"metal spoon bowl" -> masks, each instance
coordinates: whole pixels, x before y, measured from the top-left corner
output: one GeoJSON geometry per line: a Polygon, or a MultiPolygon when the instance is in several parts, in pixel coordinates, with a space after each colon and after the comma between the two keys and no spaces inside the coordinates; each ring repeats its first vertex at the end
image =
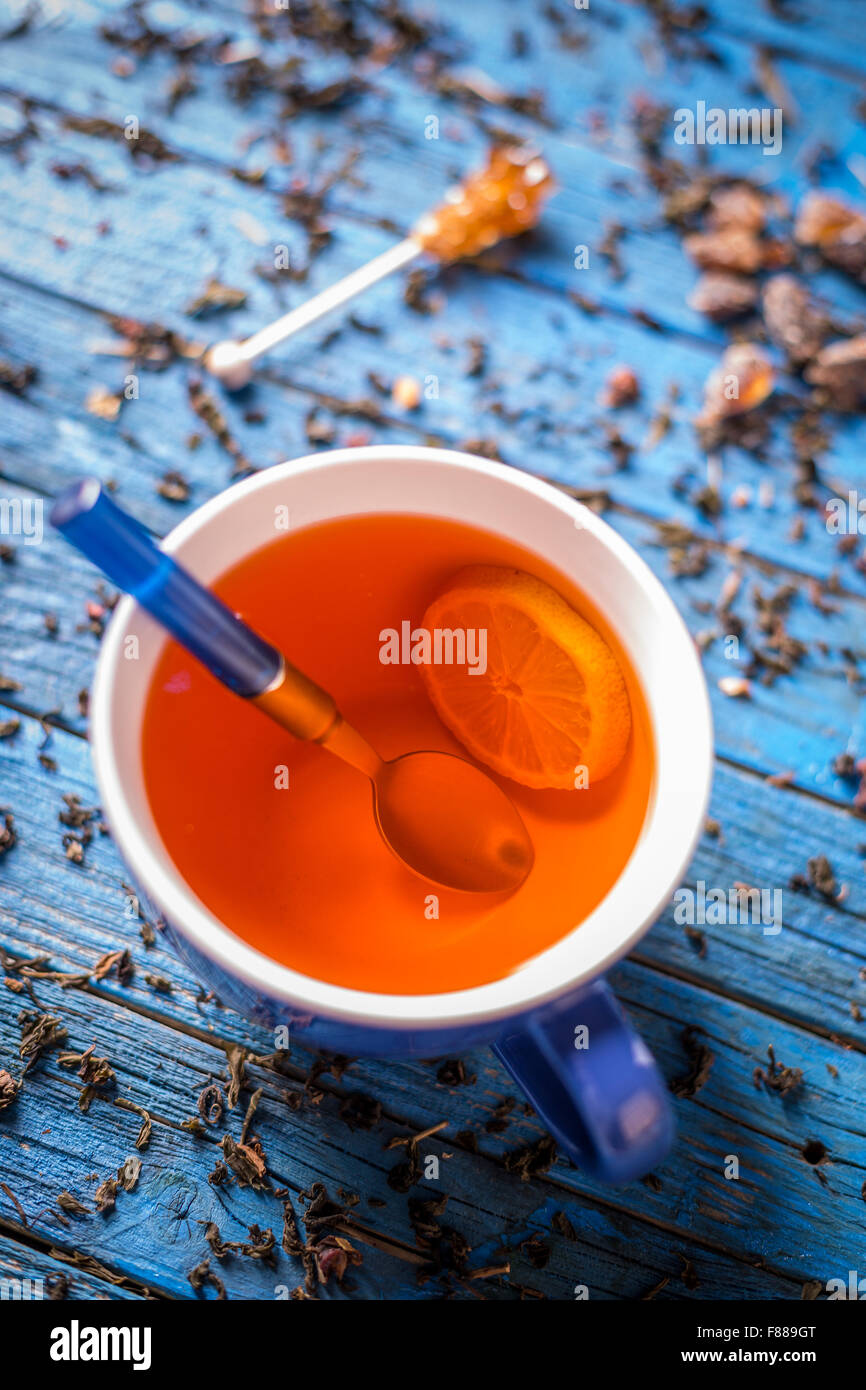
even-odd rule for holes
{"type": "Polygon", "coordinates": [[[534,863],[534,850],[525,825],[509,798],[491,778],[465,759],[445,753],[422,750],[382,764],[373,782],[375,815],[382,836],[399,858],[423,877],[452,888],[475,892],[514,892],[526,878],[534,863]]]}

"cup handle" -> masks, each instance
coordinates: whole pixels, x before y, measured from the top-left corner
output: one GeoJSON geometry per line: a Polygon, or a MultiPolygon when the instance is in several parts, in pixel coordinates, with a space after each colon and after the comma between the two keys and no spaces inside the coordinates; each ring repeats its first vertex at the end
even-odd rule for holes
{"type": "Polygon", "coordinates": [[[646,1174],[666,1155],[673,1141],[675,1125],[667,1088],[645,1043],[630,1025],[606,981],[600,979],[567,1000],[550,1007],[500,1038],[493,1048],[566,1155],[592,1176],[611,1183],[623,1183],[646,1174]]]}

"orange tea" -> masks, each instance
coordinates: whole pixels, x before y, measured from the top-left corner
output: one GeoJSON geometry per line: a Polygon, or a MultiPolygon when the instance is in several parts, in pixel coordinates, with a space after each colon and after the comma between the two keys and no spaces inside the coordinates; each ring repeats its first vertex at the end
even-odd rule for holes
{"type": "MultiPolygon", "coordinates": [[[[392,855],[377,832],[368,780],[318,746],[298,741],[228,691],[173,640],[161,652],[149,690],[142,736],[143,766],[150,807],[172,861],[197,896],[233,933],[268,956],[308,976],[347,987],[386,993],[425,994],[467,988],[502,978],[570,932],[593,911],[619,877],[638,839],[652,792],[654,753],[646,704],[634,671],[603,617],[572,584],[540,557],[479,528],[419,514],[385,514],[328,521],[287,533],[248,556],[212,585],[217,593],[296,665],[333,694],[341,711],[386,760],[420,748],[472,756],[501,783],[521,814],[535,847],[535,867],[513,895],[454,892],[421,879],[392,855]],[[526,753],[513,728],[501,731],[501,755],[484,765],[491,740],[498,739],[467,669],[487,659],[487,629],[466,629],[464,694],[447,683],[451,668],[425,665],[436,660],[435,644],[420,654],[417,640],[425,612],[446,611],[456,576],[471,566],[475,612],[489,614],[479,565],[512,572],[509,589],[535,603],[547,584],[607,643],[623,676],[631,716],[612,771],[589,781],[560,764],[555,786],[530,785],[506,774],[526,753]],[[459,742],[439,716],[466,732],[459,742]]],[[[554,762],[542,732],[532,729],[542,766],[554,762]]],[[[610,705],[620,698],[609,681],[610,705]]]]}

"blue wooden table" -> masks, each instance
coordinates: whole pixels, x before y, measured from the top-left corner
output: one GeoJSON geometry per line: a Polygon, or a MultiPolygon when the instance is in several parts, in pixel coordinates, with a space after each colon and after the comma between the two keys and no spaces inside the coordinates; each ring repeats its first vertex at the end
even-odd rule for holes
{"type": "MultiPolygon", "coordinates": [[[[825,500],[866,493],[864,415],[825,412],[804,444],[803,384],[774,346],[777,391],[756,425],[706,451],[694,429],[705,379],[740,326],[717,326],[687,303],[697,275],[659,183],[660,158],[758,180],[782,200],[774,235],[790,247],[791,213],[811,186],[832,187],[866,208],[865,53],[858,0],[734,6],[711,0],[703,20],[688,6],[494,2],[346,3],[236,6],[228,0],[125,6],[110,0],[39,0],[0,8],[0,494],[0,943],[0,1105],[0,1276],[87,1298],[216,1297],[213,1281],[194,1292],[188,1276],[205,1258],[231,1298],[273,1299],[304,1284],[305,1194],[321,1182],[360,1261],[316,1288],[320,1298],[547,1298],[666,1299],[827,1297],[827,1282],[866,1268],[866,833],[857,760],[866,757],[866,540],[827,530],[825,500]],[[96,473],[158,535],[236,476],[323,445],[383,441],[469,446],[588,494],[664,580],[702,648],[718,737],[711,817],[685,884],[782,890],[782,929],[681,921],[673,903],[613,981],[672,1085],[680,1133],[675,1151],[652,1177],[619,1190],[602,1189],[545,1147],[539,1124],[490,1053],[404,1064],[274,1054],[273,1038],[210,998],[136,912],[118,853],[100,824],[87,740],[87,693],[110,601],[93,570],[37,522],[31,506],[82,473],[96,473]],[[407,289],[399,276],[271,357],[243,397],[196,389],[195,345],[251,331],[384,249],[503,130],[539,141],[562,185],[537,235],[407,289]],[[783,148],[676,146],[672,111],[696,106],[783,106],[783,148]],[[269,1188],[208,1180],[260,1089],[253,1125],[267,1159],[269,1188]],[[440,1157],[441,1180],[405,1188],[396,1170],[420,1135],[419,1152],[440,1157]],[[242,1089],[215,1124],[200,1119],[197,1099],[212,1081],[226,1094],[243,1058],[242,1089]],[[613,365],[633,367],[641,395],[617,410],[599,401],[613,365]],[[389,385],[401,374],[439,384],[414,412],[393,402],[389,385]],[[87,1092],[75,1061],[93,1043],[115,1078],[87,1092]],[[22,1013],[53,1018],[35,1051],[21,1058],[22,1013]],[[273,1256],[256,1259],[249,1227],[276,1234],[273,1256]],[[209,1249],[207,1222],[248,1252],[209,1249]],[[287,1202],[301,1233],[281,1244],[287,1202]],[[209,281],[239,292],[220,306],[209,281]]],[[[797,251],[797,269],[850,333],[866,310],[856,279],[797,251]]]]}

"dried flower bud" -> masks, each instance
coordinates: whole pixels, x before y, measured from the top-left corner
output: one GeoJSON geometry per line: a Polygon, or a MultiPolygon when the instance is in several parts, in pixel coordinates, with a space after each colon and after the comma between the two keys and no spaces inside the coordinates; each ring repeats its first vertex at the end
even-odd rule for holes
{"type": "Polygon", "coordinates": [[[716,322],[723,322],[742,315],[753,308],[757,301],[757,286],[744,276],[723,272],[707,272],[701,276],[688,299],[689,306],[716,322]]]}
{"type": "Polygon", "coordinates": [[[814,307],[807,289],[791,275],[782,274],[774,277],[765,285],[763,293],[763,311],[767,331],[774,342],[783,349],[794,364],[799,365],[811,359],[820,351],[827,334],[828,326],[825,316],[814,307]]]}
{"type": "Polygon", "coordinates": [[[428,252],[445,262],[477,254],[504,238],[517,235],[533,227],[538,221],[544,200],[554,189],[553,176],[545,160],[533,149],[521,146],[496,146],[491,151],[487,167],[451,190],[443,204],[420,220],[413,233],[428,252]]]}
{"type": "Polygon", "coordinates": [[[710,198],[708,221],[712,228],[717,231],[730,228],[744,229],[756,233],[763,231],[766,220],[766,200],[764,194],[747,184],[737,184],[715,189],[710,198]]]}
{"type": "Polygon", "coordinates": [[[842,411],[855,411],[866,401],[866,333],[851,338],[832,342],[822,349],[805,374],[806,381],[820,388],[830,408],[842,411]]]}
{"type": "Polygon", "coordinates": [[[733,344],[726,350],[720,363],[711,373],[706,382],[704,409],[697,421],[698,425],[710,425],[728,417],[744,413],[761,404],[770,394],[774,385],[774,373],[772,365],[763,350],[751,343],[733,344]]]}
{"type": "Polygon", "coordinates": [[[762,242],[762,268],[769,271],[780,270],[790,265],[795,258],[795,249],[792,242],[783,238],[765,237],[762,242]]]}
{"type": "Polygon", "coordinates": [[[614,368],[609,374],[600,398],[601,404],[614,409],[633,403],[637,400],[640,394],[640,385],[637,377],[631,366],[621,365],[614,368]]]}
{"type": "Polygon", "coordinates": [[[795,238],[801,245],[817,247],[826,260],[856,277],[866,275],[866,216],[839,199],[819,190],[812,190],[805,198],[799,209],[795,226],[795,238]]]}
{"type": "Polygon", "coordinates": [[[702,270],[731,271],[752,275],[761,268],[763,261],[762,244],[751,231],[732,226],[715,232],[697,233],[685,238],[683,244],[685,251],[702,270]]]}

